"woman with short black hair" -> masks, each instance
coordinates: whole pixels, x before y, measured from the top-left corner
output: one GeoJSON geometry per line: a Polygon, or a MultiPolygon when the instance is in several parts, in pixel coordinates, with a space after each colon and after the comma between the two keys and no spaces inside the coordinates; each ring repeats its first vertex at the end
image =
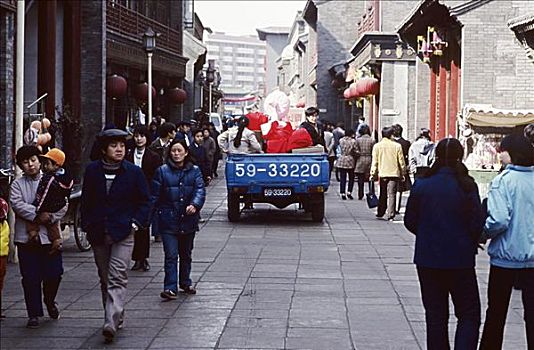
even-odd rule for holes
{"type": "Polygon", "coordinates": [[[173,300],[177,298],[178,287],[188,294],[196,294],[196,290],[193,286],[190,276],[195,233],[199,230],[199,215],[205,201],[205,192],[203,176],[198,166],[194,165],[190,157],[189,149],[184,140],[173,140],[170,145],[167,162],[157,170],[151,185],[151,202],[153,210],[157,212],[159,230],[163,243],[165,259],[164,270],[165,268],[164,288],[160,295],[164,300],[173,300]],[[179,260],[179,277],[177,269],[178,256],[179,260]]]}
{"type": "Polygon", "coordinates": [[[61,219],[67,213],[67,205],[57,212],[36,214],[36,208],[33,204],[42,175],[40,168],[40,161],[41,151],[35,146],[22,146],[16,152],[16,162],[23,172],[23,176],[17,179],[11,184],[10,195],[10,202],[16,218],[14,230],[15,234],[14,241],[18,249],[19,266],[21,274],[27,313],[29,318],[27,324],[28,328],[39,328],[39,317],[43,316],[42,298],[44,300],[49,316],[53,319],[59,319],[59,311],[55,300],[63,272],[62,257],[61,251],[51,253],[52,245],[48,237],[45,224],[53,223],[61,219]],[[30,241],[27,229],[28,222],[39,223],[38,240],[30,241]]]}

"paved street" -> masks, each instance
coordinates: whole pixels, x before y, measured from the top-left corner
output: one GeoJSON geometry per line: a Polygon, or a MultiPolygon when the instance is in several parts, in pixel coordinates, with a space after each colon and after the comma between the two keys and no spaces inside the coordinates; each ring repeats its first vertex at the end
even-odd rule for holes
{"type": "MultiPolygon", "coordinates": [[[[153,243],[151,247],[151,272],[130,272],[125,327],[112,345],[104,346],[101,334],[103,319],[97,275],[91,252],[81,254],[69,240],[64,257],[65,272],[59,295],[61,319],[56,322],[44,316],[40,330],[25,329],[26,313],[17,265],[9,265],[3,301],[7,318],[1,322],[1,348],[80,349],[112,348],[147,349],[425,349],[424,315],[414,266],[412,262],[414,238],[400,222],[377,220],[362,201],[341,201],[337,193],[337,181],[327,194],[327,214],[324,224],[316,224],[293,207],[281,211],[259,206],[257,211],[245,215],[241,223],[231,224],[226,220],[225,183],[221,178],[209,189],[207,203],[202,216],[207,220],[197,237],[194,252],[193,278],[199,293],[193,296],[180,295],[178,301],[162,302],[159,296],[163,279],[163,255],[161,243],[153,243]]],[[[505,349],[526,349],[520,294],[514,290],[506,331],[505,349]]],[[[485,295],[489,268],[486,253],[482,252],[478,259],[478,272],[483,308],[487,305],[485,295]]],[[[455,325],[451,322],[451,336],[455,325]]]]}

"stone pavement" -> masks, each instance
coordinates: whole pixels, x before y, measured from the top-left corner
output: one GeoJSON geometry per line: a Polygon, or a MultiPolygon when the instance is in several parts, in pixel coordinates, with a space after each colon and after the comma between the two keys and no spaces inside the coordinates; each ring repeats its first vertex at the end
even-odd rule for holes
{"type": "MultiPolygon", "coordinates": [[[[377,220],[362,201],[341,201],[337,192],[337,181],[327,194],[327,212],[324,224],[312,223],[310,218],[293,207],[281,210],[258,205],[256,211],[245,214],[241,222],[231,225],[226,218],[226,192],[224,180],[220,179],[208,191],[208,199],[203,214],[206,221],[196,239],[194,253],[193,278],[199,293],[193,296],[180,295],[177,301],[162,302],[159,297],[163,280],[163,256],[161,243],[151,243],[151,272],[130,272],[125,328],[119,332],[114,344],[107,346],[102,343],[101,328],[103,320],[97,274],[91,252],[79,253],[71,242],[67,242],[64,257],[65,274],[59,293],[61,319],[56,322],[44,316],[40,330],[25,329],[26,313],[17,265],[9,266],[2,304],[7,318],[0,322],[0,349],[38,348],[43,349],[91,349],[110,348],[135,349],[425,349],[425,324],[416,273],[412,261],[414,238],[400,222],[377,220]]],[[[505,349],[526,349],[520,294],[514,291],[506,329],[505,349]]],[[[478,256],[478,276],[484,309],[489,266],[486,252],[478,256]]],[[[450,325],[452,341],[455,321],[452,315],[450,325]]]]}

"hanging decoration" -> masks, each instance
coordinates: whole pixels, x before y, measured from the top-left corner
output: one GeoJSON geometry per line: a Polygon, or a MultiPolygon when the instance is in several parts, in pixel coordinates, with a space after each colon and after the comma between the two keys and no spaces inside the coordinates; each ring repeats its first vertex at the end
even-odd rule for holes
{"type": "Polygon", "coordinates": [[[417,38],[418,54],[421,55],[424,63],[430,63],[432,56],[442,56],[444,48],[448,47],[448,42],[443,39],[444,34],[437,29],[433,26],[428,26],[427,29],[426,37],[423,35],[418,35],[417,38]]]}
{"type": "MultiPolygon", "coordinates": [[[[148,83],[144,82],[136,85],[133,92],[135,99],[136,99],[141,102],[146,102],[148,99],[148,83]]],[[[155,98],[156,96],[156,90],[152,85],[152,97],[155,98]]]]}
{"type": "Polygon", "coordinates": [[[187,92],[181,88],[175,87],[176,88],[168,89],[164,92],[170,102],[173,104],[183,104],[187,99],[187,92]]]}
{"type": "Polygon", "coordinates": [[[114,74],[106,78],[106,92],[109,97],[116,99],[125,96],[127,92],[127,82],[125,78],[118,75],[114,74]]]}

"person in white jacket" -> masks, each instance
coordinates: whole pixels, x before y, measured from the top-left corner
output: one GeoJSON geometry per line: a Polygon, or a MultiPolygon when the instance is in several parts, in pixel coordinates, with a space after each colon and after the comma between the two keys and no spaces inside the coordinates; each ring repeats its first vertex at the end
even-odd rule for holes
{"type": "Polygon", "coordinates": [[[256,137],[254,132],[247,128],[249,121],[246,117],[241,117],[236,126],[230,128],[221,134],[219,136],[217,140],[222,152],[229,154],[241,154],[262,153],[261,146],[256,137]]]}

